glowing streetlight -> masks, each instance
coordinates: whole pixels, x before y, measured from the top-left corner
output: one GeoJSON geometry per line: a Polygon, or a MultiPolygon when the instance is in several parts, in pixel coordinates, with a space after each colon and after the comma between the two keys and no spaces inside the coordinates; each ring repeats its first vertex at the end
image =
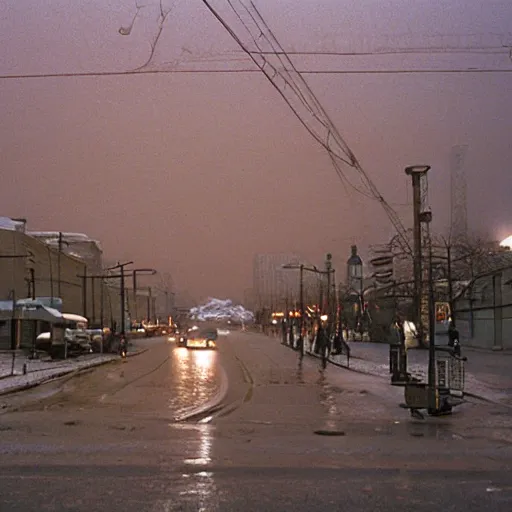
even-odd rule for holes
{"type": "Polygon", "coordinates": [[[508,247],[512,249],[512,235],[510,235],[510,236],[501,241],[500,244],[501,247],[508,247]]]}

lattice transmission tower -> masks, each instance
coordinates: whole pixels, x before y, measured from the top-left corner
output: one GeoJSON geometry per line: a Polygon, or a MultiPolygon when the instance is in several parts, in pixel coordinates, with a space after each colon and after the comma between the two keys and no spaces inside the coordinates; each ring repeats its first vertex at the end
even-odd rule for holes
{"type": "Polygon", "coordinates": [[[467,151],[467,145],[458,145],[452,147],[450,158],[450,182],[451,204],[450,236],[453,241],[464,241],[467,237],[468,226],[467,223],[467,186],[465,168],[465,162],[467,151]]]}

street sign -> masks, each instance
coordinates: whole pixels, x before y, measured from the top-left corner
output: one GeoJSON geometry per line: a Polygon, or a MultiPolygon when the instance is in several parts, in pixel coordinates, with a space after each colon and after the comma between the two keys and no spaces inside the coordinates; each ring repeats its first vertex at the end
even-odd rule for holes
{"type": "Polygon", "coordinates": [[[384,256],[379,256],[374,258],[370,260],[370,264],[375,267],[379,267],[392,265],[393,261],[393,256],[391,255],[386,255],[384,256]]]}

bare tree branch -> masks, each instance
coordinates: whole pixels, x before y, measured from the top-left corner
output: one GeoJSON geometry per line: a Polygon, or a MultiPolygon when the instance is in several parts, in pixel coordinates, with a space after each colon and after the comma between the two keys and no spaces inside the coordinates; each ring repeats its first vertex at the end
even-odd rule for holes
{"type": "Polygon", "coordinates": [[[156,49],[164,28],[165,23],[169,14],[171,13],[175,6],[176,2],[173,2],[171,6],[165,11],[163,5],[163,0],[160,0],[159,6],[160,10],[158,20],[158,26],[157,31],[153,40],[151,44],[151,49],[150,54],[148,58],[145,63],[135,69],[136,72],[145,68],[150,64],[153,59],[156,49]]]}
{"type": "Polygon", "coordinates": [[[127,36],[131,34],[132,29],[140,11],[144,6],[139,6],[136,2],[136,11],[131,23],[128,27],[122,27],[122,25],[119,29],[119,33],[124,36],[127,36]]]}
{"type": "MultiPolygon", "coordinates": [[[[150,44],[151,49],[147,60],[140,66],[134,69],[133,71],[140,71],[147,67],[150,64],[154,57],[158,43],[162,34],[166,20],[169,15],[173,10],[176,4],[175,0],[168,9],[164,8],[163,0],[159,0],[158,7],[159,11],[157,19],[157,29],[154,37],[150,44]]],[[[130,36],[132,29],[141,9],[147,5],[138,5],[136,2],[136,11],[131,23],[128,27],[120,27],[119,33],[124,36],[130,36]]]]}

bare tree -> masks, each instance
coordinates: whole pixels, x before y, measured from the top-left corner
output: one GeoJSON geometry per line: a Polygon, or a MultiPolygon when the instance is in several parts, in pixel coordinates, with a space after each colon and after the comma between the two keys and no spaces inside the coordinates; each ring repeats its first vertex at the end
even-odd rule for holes
{"type": "MultiPolygon", "coordinates": [[[[172,2],[171,7],[164,7],[164,3],[163,0],[159,0],[158,7],[157,27],[152,40],[150,43],[150,52],[148,58],[141,66],[137,67],[134,71],[139,71],[147,67],[153,59],[167,19],[173,10],[176,4],[176,1],[172,2]]],[[[141,9],[148,6],[143,5],[139,6],[136,2],[136,11],[129,26],[125,27],[121,26],[118,33],[124,36],[129,36],[131,33],[135,22],[141,9]]]]}

